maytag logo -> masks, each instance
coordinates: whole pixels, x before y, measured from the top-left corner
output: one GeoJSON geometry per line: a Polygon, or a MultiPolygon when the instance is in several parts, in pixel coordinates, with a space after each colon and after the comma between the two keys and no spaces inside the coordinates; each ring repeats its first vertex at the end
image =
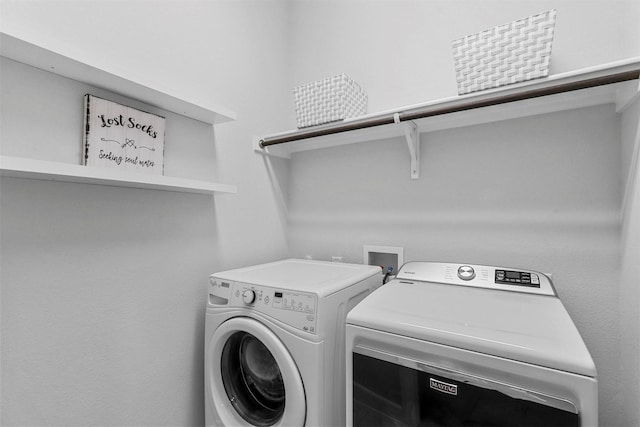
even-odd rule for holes
{"type": "Polygon", "coordinates": [[[445,393],[457,396],[457,385],[447,383],[431,378],[430,379],[430,388],[445,393]]]}

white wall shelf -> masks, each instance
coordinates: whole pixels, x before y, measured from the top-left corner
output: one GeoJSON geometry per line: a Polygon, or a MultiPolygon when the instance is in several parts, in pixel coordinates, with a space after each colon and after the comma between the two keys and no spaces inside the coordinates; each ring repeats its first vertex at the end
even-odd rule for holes
{"type": "Polygon", "coordinates": [[[93,57],[89,52],[76,51],[73,47],[58,42],[50,38],[36,40],[32,35],[19,34],[19,30],[14,29],[10,32],[4,28],[0,34],[0,55],[7,58],[99,88],[131,98],[159,108],[208,123],[215,124],[236,120],[236,113],[224,107],[212,105],[201,100],[193,100],[186,96],[180,95],[156,82],[151,81],[148,76],[138,76],[130,70],[122,70],[107,62],[96,53],[93,57]]]}
{"type": "Polygon", "coordinates": [[[490,90],[401,108],[334,123],[289,131],[265,136],[255,141],[253,149],[264,154],[288,158],[294,153],[304,151],[396,137],[406,137],[412,162],[411,175],[414,180],[419,177],[419,157],[416,153],[419,146],[420,134],[440,130],[519,118],[604,104],[615,104],[617,111],[622,112],[639,97],[640,57],[627,60],[490,90]]]}
{"type": "Polygon", "coordinates": [[[237,193],[237,188],[232,185],[220,184],[197,180],[164,176],[139,174],[135,173],[125,173],[120,171],[70,164],[6,156],[0,156],[0,176],[7,177],[80,183],[111,186],[181,192],[203,194],[226,193],[237,193]]]}
{"type": "MultiPolygon", "coordinates": [[[[200,101],[194,101],[179,95],[146,77],[135,76],[132,72],[118,69],[98,56],[93,56],[87,52],[77,52],[74,48],[51,39],[37,39],[31,34],[27,36],[14,28],[9,31],[5,27],[0,33],[0,56],[98,88],[138,100],[152,106],[213,125],[235,120],[236,113],[228,109],[200,101]]],[[[5,156],[0,156],[0,170],[1,176],[93,184],[206,194],[223,193],[237,193],[236,186],[203,181],[165,176],[148,175],[88,167],[79,165],[5,156]]]]}

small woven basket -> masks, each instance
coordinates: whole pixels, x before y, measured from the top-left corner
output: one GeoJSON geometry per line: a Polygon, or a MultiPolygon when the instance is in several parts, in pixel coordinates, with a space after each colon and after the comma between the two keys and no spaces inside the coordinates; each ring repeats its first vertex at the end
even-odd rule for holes
{"type": "Polygon", "coordinates": [[[505,24],[455,40],[452,43],[458,89],[459,95],[548,76],[556,14],[555,9],[505,24]]]}
{"type": "Polygon", "coordinates": [[[364,90],[354,81],[344,74],[340,74],[294,88],[293,93],[296,111],[297,124],[299,128],[307,127],[346,119],[366,114],[367,108],[367,96],[364,90]]]}

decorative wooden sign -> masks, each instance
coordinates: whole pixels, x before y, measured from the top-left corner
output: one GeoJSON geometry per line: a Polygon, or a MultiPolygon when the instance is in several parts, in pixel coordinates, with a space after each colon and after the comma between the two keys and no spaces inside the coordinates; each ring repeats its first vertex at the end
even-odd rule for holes
{"type": "Polygon", "coordinates": [[[85,96],[84,145],[84,165],[159,175],[163,174],[165,122],[165,118],[160,116],[129,107],[88,94],[85,96]]]}

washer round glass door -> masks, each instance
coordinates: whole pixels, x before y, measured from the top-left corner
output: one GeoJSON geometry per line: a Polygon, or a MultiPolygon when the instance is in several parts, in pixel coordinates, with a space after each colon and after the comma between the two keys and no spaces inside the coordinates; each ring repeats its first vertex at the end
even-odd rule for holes
{"type": "Polygon", "coordinates": [[[226,321],[215,330],[208,345],[207,352],[207,365],[209,385],[217,415],[225,426],[237,425],[268,426],[291,425],[304,425],[306,409],[304,390],[301,378],[296,365],[286,348],[276,335],[260,322],[246,317],[238,317],[226,321]]]}

